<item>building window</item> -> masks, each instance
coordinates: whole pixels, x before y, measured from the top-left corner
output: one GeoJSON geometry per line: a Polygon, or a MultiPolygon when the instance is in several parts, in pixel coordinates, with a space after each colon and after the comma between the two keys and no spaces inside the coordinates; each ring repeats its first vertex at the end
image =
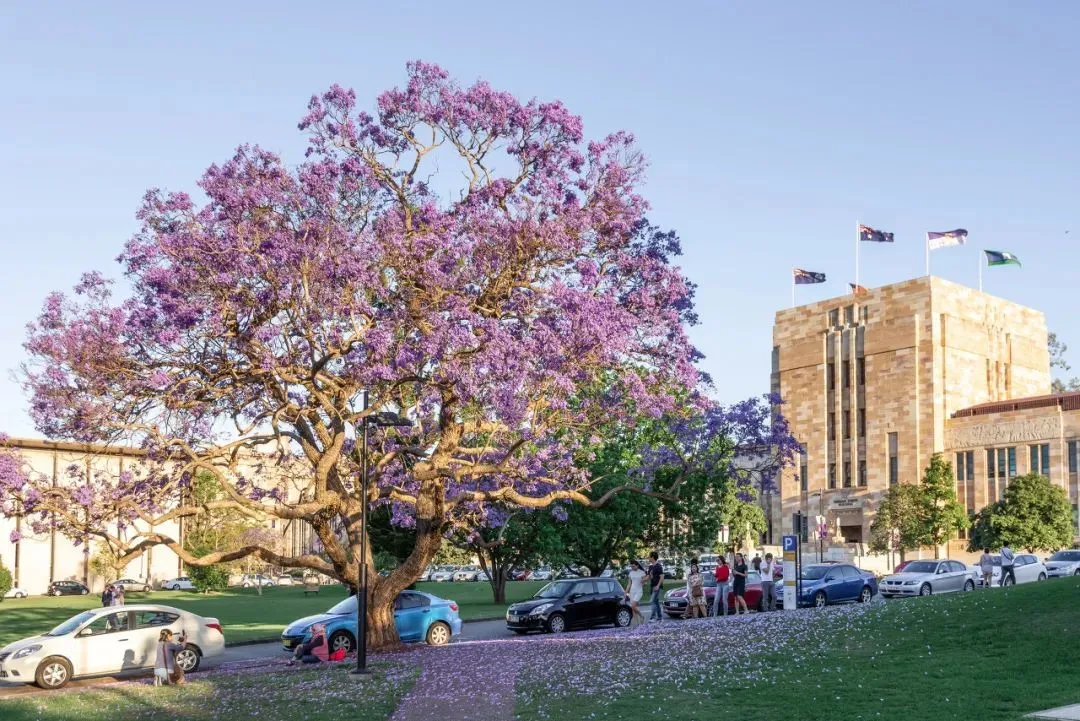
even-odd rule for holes
{"type": "Polygon", "coordinates": [[[850,425],[851,419],[849,410],[842,411],[843,431],[843,439],[850,439],[850,425]]]}
{"type": "Polygon", "coordinates": [[[827,429],[829,441],[834,441],[836,436],[835,431],[835,412],[829,412],[828,417],[828,429],[827,429]]]}
{"type": "Polygon", "coordinates": [[[859,314],[861,321],[864,325],[868,320],[869,312],[869,307],[864,305],[859,307],[859,314]]]}
{"type": "Polygon", "coordinates": [[[857,409],[857,434],[859,438],[864,438],[866,434],[866,426],[865,409],[857,409]]]}
{"type": "Polygon", "coordinates": [[[973,513],[975,509],[975,476],[974,461],[975,451],[967,451],[965,460],[966,472],[965,492],[966,500],[966,507],[969,512],[973,513]]]}
{"type": "Polygon", "coordinates": [[[897,433],[888,433],[889,486],[898,484],[898,442],[897,433]]]}
{"type": "Polygon", "coordinates": [[[988,503],[995,503],[997,500],[995,462],[995,451],[992,449],[987,449],[986,453],[987,457],[987,495],[988,503]]]}
{"type": "Polygon", "coordinates": [[[808,491],[808,457],[806,444],[800,444],[800,490],[804,493],[808,491]]]}
{"type": "Polygon", "coordinates": [[[848,325],[855,325],[855,309],[853,305],[849,305],[844,308],[844,312],[845,322],[848,325]]]}
{"type": "Polygon", "coordinates": [[[1050,477],[1050,459],[1049,452],[1050,448],[1049,444],[1030,445],[1030,472],[1039,474],[1045,476],[1048,480],[1050,477]]]}
{"type": "Polygon", "coordinates": [[[840,326],[840,320],[839,309],[837,308],[829,311],[829,325],[834,328],[840,326]]]}
{"type": "Polygon", "coordinates": [[[827,389],[831,391],[835,390],[835,362],[829,362],[826,364],[827,382],[827,389]]]}
{"type": "Polygon", "coordinates": [[[1068,441],[1068,473],[1077,473],[1078,471],[1077,447],[1078,445],[1077,441],[1068,441]]]}
{"type": "Polygon", "coordinates": [[[836,489],[836,463],[829,463],[828,488],[831,489],[836,489]]]}
{"type": "Polygon", "coordinates": [[[849,360],[844,360],[842,363],[842,387],[846,389],[850,388],[851,382],[851,364],[849,360]]]}
{"type": "Polygon", "coordinates": [[[957,452],[956,457],[955,473],[957,500],[966,506],[965,499],[965,463],[966,455],[962,452],[957,452]]]}
{"type": "Polygon", "coordinates": [[[867,487],[867,468],[866,461],[859,461],[858,480],[858,485],[861,487],[867,487]]]}
{"type": "Polygon", "coordinates": [[[844,461],[843,466],[843,488],[850,488],[852,484],[851,483],[851,466],[850,461],[844,461]]]}
{"type": "Polygon", "coordinates": [[[865,385],[865,358],[859,356],[856,361],[857,384],[861,386],[865,385]]]}

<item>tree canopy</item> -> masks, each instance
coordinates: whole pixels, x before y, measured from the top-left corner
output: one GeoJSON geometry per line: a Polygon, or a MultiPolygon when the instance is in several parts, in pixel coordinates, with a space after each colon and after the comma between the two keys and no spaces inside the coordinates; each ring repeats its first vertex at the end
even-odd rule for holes
{"type": "Polygon", "coordinates": [[[1005,489],[1002,500],[986,507],[976,516],[968,548],[973,551],[986,547],[997,548],[1007,544],[1014,547],[1034,550],[1055,551],[1071,544],[1076,533],[1071,506],[1066,492],[1042,475],[1033,473],[1013,478],[1005,489]]]}

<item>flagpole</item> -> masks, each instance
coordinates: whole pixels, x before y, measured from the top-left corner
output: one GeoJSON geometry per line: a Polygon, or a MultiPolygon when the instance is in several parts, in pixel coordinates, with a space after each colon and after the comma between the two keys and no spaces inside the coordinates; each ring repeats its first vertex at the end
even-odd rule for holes
{"type": "Polygon", "coordinates": [[[928,235],[925,239],[925,257],[926,275],[930,277],[930,257],[929,238],[928,235]]]}
{"type": "Polygon", "coordinates": [[[978,270],[978,276],[979,290],[982,294],[983,290],[982,270],[983,266],[982,262],[983,250],[980,249],[977,254],[978,270]]]}
{"type": "Polygon", "coordinates": [[[859,229],[859,225],[857,222],[856,229],[856,237],[855,270],[855,282],[857,286],[859,283],[859,259],[860,239],[861,237],[859,229]]]}

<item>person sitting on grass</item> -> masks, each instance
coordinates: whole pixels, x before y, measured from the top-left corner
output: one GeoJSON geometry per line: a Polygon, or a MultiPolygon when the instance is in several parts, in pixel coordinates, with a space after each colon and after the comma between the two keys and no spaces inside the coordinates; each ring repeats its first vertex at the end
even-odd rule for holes
{"type": "Polygon", "coordinates": [[[314,624],[311,629],[311,639],[301,644],[295,649],[293,657],[289,662],[290,666],[299,661],[310,664],[329,660],[325,626],[321,624],[314,624]]]}

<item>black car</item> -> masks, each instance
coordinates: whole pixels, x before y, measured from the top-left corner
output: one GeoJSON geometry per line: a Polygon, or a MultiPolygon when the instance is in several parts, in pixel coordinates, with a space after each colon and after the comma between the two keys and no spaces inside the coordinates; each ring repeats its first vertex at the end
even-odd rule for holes
{"type": "Polygon", "coordinates": [[[559,633],[570,628],[607,624],[613,624],[618,627],[628,627],[632,619],[632,613],[621,586],[612,578],[589,578],[557,581],[545,585],[532,599],[511,605],[506,614],[507,628],[521,635],[534,630],[559,633]]]}
{"type": "Polygon", "coordinates": [[[55,581],[48,586],[47,591],[47,595],[55,596],[70,595],[85,595],[89,593],[88,587],[80,583],[73,581],[55,581]]]}

